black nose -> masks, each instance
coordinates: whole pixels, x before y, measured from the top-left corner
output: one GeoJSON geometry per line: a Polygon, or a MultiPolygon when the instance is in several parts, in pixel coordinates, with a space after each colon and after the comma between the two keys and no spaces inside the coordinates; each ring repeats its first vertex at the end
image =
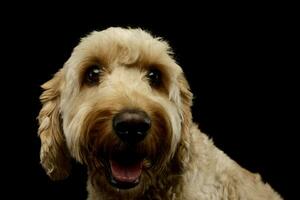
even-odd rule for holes
{"type": "Polygon", "coordinates": [[[134,144],[139,142],[143,140],[147,134],[147,133],[151,126],[151,121],[147,114],[145,112],[136,110],[127,110],[119,113],[114,117],[113,122],[113,127],[116,133],[119,137],[122,140],[127,143],[134,144]]]}

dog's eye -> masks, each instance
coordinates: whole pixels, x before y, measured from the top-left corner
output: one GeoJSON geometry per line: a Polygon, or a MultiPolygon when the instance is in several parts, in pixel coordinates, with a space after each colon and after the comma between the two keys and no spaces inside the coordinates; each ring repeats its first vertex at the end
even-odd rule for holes
{"type": "Polygon", "coordinates": [[[147,75],[147,77],[151,86],[157,87],[158,86],[161,84],[161,72],[159,70],[155,69],[151,69],[151,71],[150,69],[147,75]]]}
{"type": "Polygon", "coordinates": [[[101,70],[99,66],[95,65],[91,65],[93,66],[90,66],[87,70],[85,74],[85,79],[86,83],[92,85],[97,84],[99,83],[101,70]]]}

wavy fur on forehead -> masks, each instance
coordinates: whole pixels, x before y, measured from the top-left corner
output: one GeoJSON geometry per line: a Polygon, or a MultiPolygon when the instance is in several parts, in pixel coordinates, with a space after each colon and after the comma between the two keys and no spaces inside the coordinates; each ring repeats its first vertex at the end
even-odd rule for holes
{"type": "MultiPolygon", "coordinates": [[[[91,62],[91,60],[98,61],[105,65],[113,63],[122,64],[127,66],[134,65],[142,65],[148,66],[152,64],[169,64],[175,62],[172,58],[172,51],[168,43],[159,38],[154,38],[148,33],[140,29],[110,28],[100,32],[94,31],[86,37],[82,38],[80,44],[75,48],[69,61],[70,65],[81,65],[85,62],[91,62]]],[[[176,69],[180,71],[180,68],[176,69]]]]}
{"type": "Polygon", "coordinates": [[[140,29],[130,29],[114,28],[110,28],[100,32],[95,31],[86,37],[81,40],[81,44],[75,48],[75,51],[79,50],[84,52],[91,56],[100,56],[102,61],[107,61],[112,62],[117,59],[120,63],[128,65],[136,63],[139,61],[143,60],[143,62],[150,62],[156,61],[160,62],[161,60],[166,59],[168,63],[170,58],[162,56],[166,54],[170,55],[173,54],[171,49],[167,42],[158,37],[155,38],[148,33],[140,29]]]}

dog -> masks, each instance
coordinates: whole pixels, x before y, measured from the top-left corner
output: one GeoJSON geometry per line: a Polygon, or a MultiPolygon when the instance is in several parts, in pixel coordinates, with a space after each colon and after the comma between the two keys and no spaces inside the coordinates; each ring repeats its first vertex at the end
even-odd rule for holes
{"type": "Polygon", "coordinates": [[[69,176],[71,165],[71,158],[87,166],[88,174],[87,188],[88,192],[87,200],[176,200],[225,200],[251,199],[260,200],[276,200],[283,199],[268,184],[263,182],[258,174],[254,174],[241,167],[215,146],[212,141],[202,132],[192,120],[191,109],[193,96],[182,69],[173,58],[173,53],[167,42],[141,29],[136,29],[114,27],[101,31],[95,31],[82,39],[62,68],[56,73],[52,79],[41,86],[44,90],[40,98],[42,107],[38,117],[39,123],[38,135],[41,141],[41,149],[40,154],[41,164],[50,178],[54,180],[60,180],[69,176]]]}

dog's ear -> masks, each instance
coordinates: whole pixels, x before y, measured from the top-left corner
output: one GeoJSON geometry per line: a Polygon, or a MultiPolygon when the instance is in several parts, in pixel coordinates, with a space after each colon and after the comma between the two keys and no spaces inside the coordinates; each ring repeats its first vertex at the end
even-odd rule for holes
{"type": "Polygon", "coordinates": [[[63,70],[59,70],[52,79],[42,85],[44,91],[40,97],[42,108],[38,116],[39,124],[38,134],[40,138],[41,142],[41,146],[40,155],[41,163],[46,172],[51,179],[56,180],[60,180],[65,178],[69,175],[71,166],[70,161],[70,155],[66,145],[65,139],[62,130],[62,125],[60,115],[60,92],[62,89],[64,80],[63,79],[63,70]]]}
{"type": "Polygon", "coordinates": [[[174,170],[174,172],[179,173],[183,172],[189,163],[190,159],[189,149],[190,145],[190,132],[192,125],[192,118],[191,109],[193,97],[193,95],[191,91],[188,83],[182,71],[177,78],[177,84],[179,92],[180,99],[180,103],[179,107],[181,107],[181,120],[182,120],[181,124],[182,128],[181,133],[181,139],[178,145],[172,164],[172,170],[174,170]]]}
{"type": "Polygon", "coordinates": [[[192,123],[192,119],[191,108],[192,104],[193,96],[192,92],[190,91],[190,87],[183,73],[181,73],[178,77],[177,81],[178,83],[182,109],[181,111],[182,113],[182,124],[183,132],[184,136],[186,133],[187,135],[190,130],[190,127],[192,123]]]}

